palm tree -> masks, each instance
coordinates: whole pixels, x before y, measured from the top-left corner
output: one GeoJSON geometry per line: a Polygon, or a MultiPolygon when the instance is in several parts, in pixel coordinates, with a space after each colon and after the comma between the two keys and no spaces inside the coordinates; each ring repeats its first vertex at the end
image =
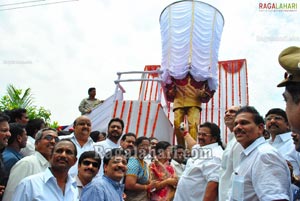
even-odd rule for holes
{"type": "Polygon", "coordinates": [[[7,88],[7,95],[8,100],[7,104],[10,105],[11,108],[8,109],[21,108],[27,108],[31,107],[33,103],[33,99],[30,88],[27,88],[22,94],[23,90],[21,89],[19,89],[15,88],[11,83],[7,88]]]}
{"type": "MultiPolygon", "coordinates": [[[[33,101],[34,99],[30,88],[27,88],[24,92],[24,94],[22,89],[18,89],[11,84],[10,83],[7,87],[7,94],[1,97],[0,98],[0,112],[2,111],[11,110],[19,108],[24,108],[27,110],[27,114],[29,118],[30,119],[39,118],[43,118],[46,123],[50,125],[50,120],[51,112],[48,110],[42,107],[37,108],[34,104],[33,106],[33,101]]],[[[55,128],[54,124],[58,124],[55,121],[53,124],[55,128]]]]}

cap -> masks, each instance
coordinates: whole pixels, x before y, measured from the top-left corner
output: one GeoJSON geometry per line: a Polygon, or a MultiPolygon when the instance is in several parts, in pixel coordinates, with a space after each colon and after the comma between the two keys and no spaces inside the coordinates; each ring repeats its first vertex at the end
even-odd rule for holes
{"type": "Polygon", "coordinates": [[[291,46],[283,50],[279,55],[278,59],[279,63],[286,71],[285,76],[283,81],[277,85],[277,87],[281,87],[285,86],[289,83],[297,82],[300,83],[300,47],[291,46]]]}

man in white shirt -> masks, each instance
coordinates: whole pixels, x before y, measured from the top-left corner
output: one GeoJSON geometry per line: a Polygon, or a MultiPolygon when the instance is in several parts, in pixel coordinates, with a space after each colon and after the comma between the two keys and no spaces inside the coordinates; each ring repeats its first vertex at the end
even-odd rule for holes
{"type": "Polygon", "coordinates": [[[76,147],[74,143],[68,139],[65,139],[58,142],[55,146],[50,161],[51,167],[46,169],[45,171],[28,177],[22,180],[16,188],[15,192],[13,196],[13,201],[27,201],[38,200],[42,201],[55,200],[70,201],[74,201],[79,199],[76,181],[68,172],[71,167],[76,163],[77,158],[76,147]]]}
{"type": "Polygon", "coordinates": [[[16,187],[22,179],[28,176],[42,172],[50,166],[49,162],[54,146],[58,141],[58,135],[56,130],[51,128],[45,128],[41,130],[36,134],[35,142],[35,146],[36,152],[32,155],[25,157],[20,160],[12,167],[7,185],[6,189],[4,194],[3,201],[11,201],[11,199],[16,187]]]}
{"type": "Polygon", "coordinates": [[[177,188],[174,199],[174,201],[196,201],[200,200],[205,201],[212,201],[217,199],[218,195],[218,186],[219,174],[221,163],[221,159],[223,152],[223,148],[221,147],[220,130],[216,124],[208,122],[204,122],[206,123],[201,124],[198,132],[198,145],[191,135],[187,132],[187,126],[185,126],[183,136],[187,144],[188,148],[192,147],[192,156],[187,162],[186,167],[178,183],[177,188]]]}
{"type": "MultiPolygon", "coordinates": [[[[108,124],[107,136],[106,140],[99,142],[95,143],[94,145],[95,151],[101,156],[102,160],[104,156],[106,152],[107,152],[114,148],[120,148],[120,144],[119,139],[121,138],[123,131],[124,127],[124,123],[122,119],[118,118],[112,118],[108,124]]],[[[101,176],[103,175],[103,161],[99,172],[98,175],[101,176]]]]}
{"type": "MultiPolygon", "coordinates": [[[[63,136],[59,136],[60,139],[69,139],[76,145],[77,151],[77,158],[79,158],[82,153],[86,151],[91,151],[95,150],[93,145],[94,143],[91,137],[90,136],[92,123],[88,116],[80,116],[74,121],[73,125],[74,131],[72,134],[63,136]]],[[[76,176],[78,171],[78,163],[77,163],[71,168],[69,173],[73,176],[76,176]]]]}
{"type": "Polygon", "coordinates": [[[268,130],[271,135],[271,139],[268,141],[273,147],[277,149],[280,154],[288,161],[292,164],[293,168],[293,173],[298,176],[300,175],[299,157],[298,154],[295,149],[291,134],[289,127],[287,116],[285,111],[279,108],[274,108],[269,110],[265,116],[266,129],[268,130]]]}
{"type": "Polygon", "coordinates": [[[240,157],[240,153],[242,152],[243,148],[236,140],[233,131],[234,126],[234,122],[236,115],[236,113],[240,107],[238,106],[232,106],[227,109],[225,113],[224,120],[225,124],[230,131],[230,133],[228,133],[228,140],[229,140],[223,153],[220,172],[218,197],[219,201],[224,201],[228,200],[229,192],[231,192],[232,178],[232,172],[233,174],[235,168],[239,165],[240,157]]]}
{"type": "Polygon", "coordinates": [[[234,170],[233,177],[232,193],[230,196],[230,200],[241,200],[245,201],[266,200],[292,200],[291,189],[291,182],[290,171],[285,160],[277,150],[268,143],[267,143],[262,135],[264,128],[264,121],[263,119],[254,107],[248,106],[243,106],[236,114],[234,131],[236,139],[243,147],[244,149],[241,155],[240,165],[234,170]]]}

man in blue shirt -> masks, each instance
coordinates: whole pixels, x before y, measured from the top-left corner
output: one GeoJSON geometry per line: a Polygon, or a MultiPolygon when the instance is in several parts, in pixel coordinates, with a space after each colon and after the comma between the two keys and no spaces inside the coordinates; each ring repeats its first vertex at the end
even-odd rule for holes
{"type": "Polygon", "coordinates": [[[115,148],[105,154],[103,161],[104,163],[104,174],[101,178],[97,178],[93,179],[91,183],[84,187],[81,197],[81,201],[123,201],[123,197],[124,185],[120,183],[121,179],[124,177],[127,170],[127,160],[125,151],[119,148],[115,148]]]}
{"type": "Polygon", "coordinates": [[[11,136],[8,140],[8,145],[5,149],[3,153],[3,157],[4,165],[6,169],[7,172],[10,173],[10,171],[13,165],[19,161],[23,156],[20,152],[21,148],[23,148],[26,146],[27,138],[27,134],[25,129],[25,125],[23,125],[19,123],[11,123],[10,126],[10,130],[11,136]]]}

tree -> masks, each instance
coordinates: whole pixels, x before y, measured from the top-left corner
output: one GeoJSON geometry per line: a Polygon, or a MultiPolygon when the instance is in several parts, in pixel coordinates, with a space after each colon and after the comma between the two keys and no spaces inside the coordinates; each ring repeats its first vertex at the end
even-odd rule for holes
{"type": "Polygon", "coordinates": [[[33,104],[34,100],[32,93],[30,88],[25,89],[24,93],[22,89],[18,89],[11,84],[10,83],[7,87],[7,94],[6,94],[0,98],[0,111],[10,110],[18,108],[24,108],[27,110],[27,114],[29,118],[29,119],[40,118],[44,119],[45,122],[51,127],[57,127],[59,123],[55,122],[52,125],[51,122],[51,118],[50,120],[51,112],[43,107],[38,108],[33,104]]]}

